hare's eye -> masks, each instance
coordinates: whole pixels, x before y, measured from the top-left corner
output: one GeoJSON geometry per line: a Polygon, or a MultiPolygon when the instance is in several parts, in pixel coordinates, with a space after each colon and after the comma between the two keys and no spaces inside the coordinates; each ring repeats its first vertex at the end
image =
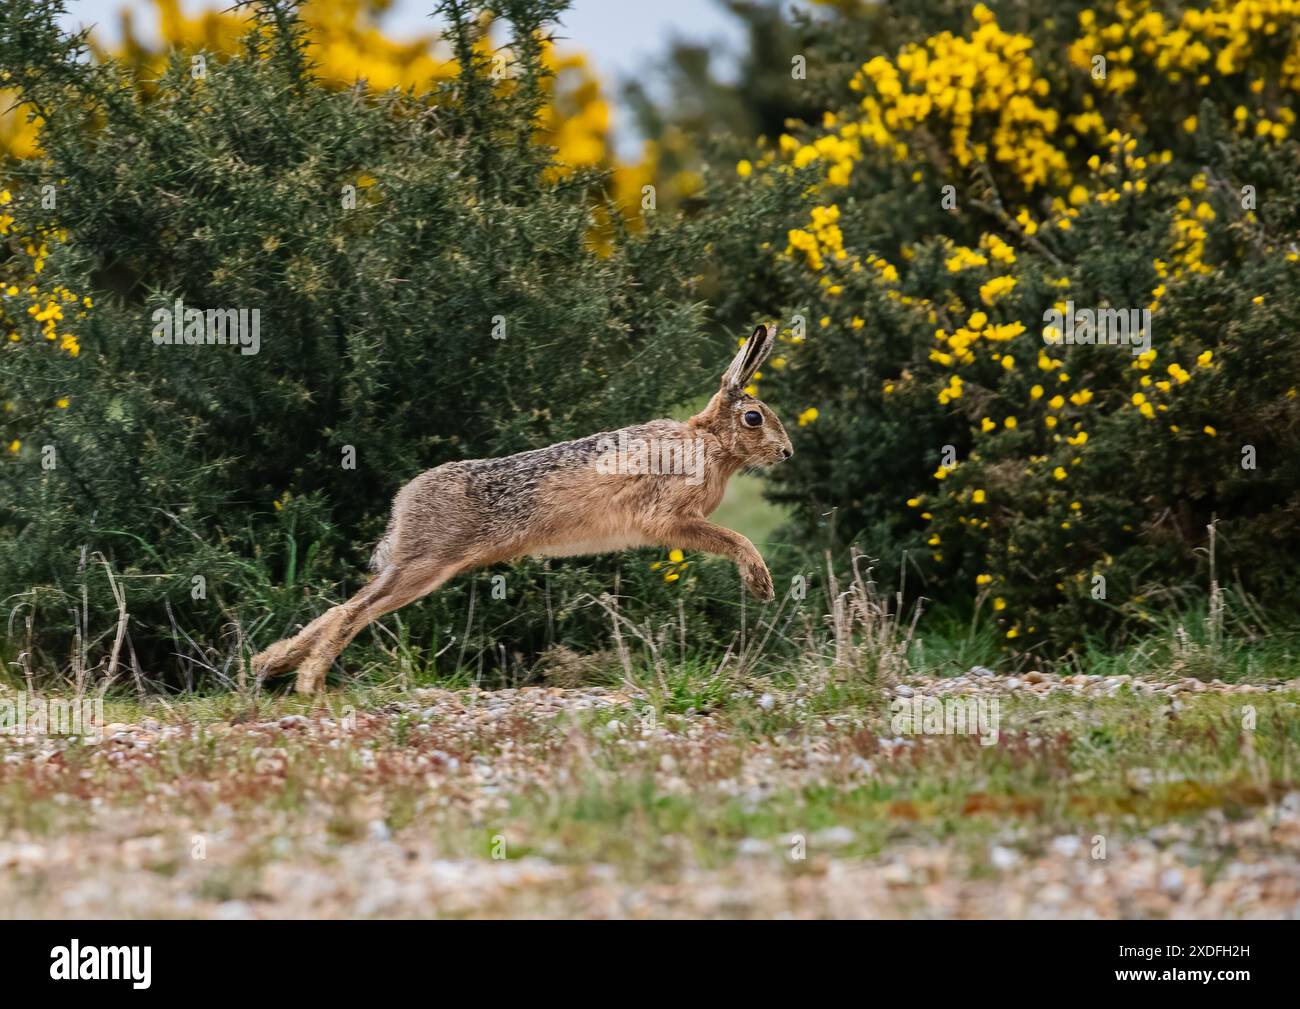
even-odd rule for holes
{"type": "Polygon", "coordinates": [[[745,425],[751,427],[757,427],[762,425],[763,421],[762,414],[758,411],[751,410],[745,412],[742,419],[745,425]]]}

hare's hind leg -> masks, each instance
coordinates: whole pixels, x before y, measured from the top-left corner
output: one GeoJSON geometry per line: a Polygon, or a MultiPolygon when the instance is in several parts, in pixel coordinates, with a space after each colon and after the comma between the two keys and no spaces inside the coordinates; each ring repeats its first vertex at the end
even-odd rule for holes
{"type": "Polygon", "coordinates": [[[326,620],[328,612],[319,616],[296,634],[276,642],[252,658],[250,664],[255,675],[260,678],[272,676],[295,667],[309,655],[326,620]]]}
{"type": "Polygon", "coordinates": [[[299,666],[296,687],[298,694],[310,695],[321,687],[330,666],[347,645],[371,622],[428,594],[450,579],[458,569],[456,564],[433,565],[427,563],[398,566],[394,564],[384,569],[376,578],[345,603],[334,607],[318,618],[319,627],[305,659],[299,666]]]}

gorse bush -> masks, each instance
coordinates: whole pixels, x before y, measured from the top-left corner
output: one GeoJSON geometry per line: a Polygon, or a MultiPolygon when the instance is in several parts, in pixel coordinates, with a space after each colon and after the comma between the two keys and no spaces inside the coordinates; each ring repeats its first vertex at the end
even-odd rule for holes
{"type": "MultiPolygon", "coordinates": [[[[548,173],[557,178],[581,171],[600,171],[600,188],[620,210],[629,227],[639,226],[644,184],[655,183],[658,208],[674,206],[701,190],[701,175],[676,155],[686,138],[679,130],[660,143],[649,139],[633,159],[620,158],[613,148],[610,102],[585,53],[566,42],[552,42],[549,30],[541,48],[541,64],[546,72],[539,81],[544,100],[536,124],[539,140],[555,149],[548,173]]],[[[310,47],[313,78],[329,89],[351,88],[360,79],[375,94],[391,89],[425,91],[438,82],[449,82],[456,76],[458,64],[445,39],[433,32],[395,37],[384,33],[384,19],[392,10],[391,0],[306,0],[296,9],[310,47]]],[[[188,16],[177,0],[148,0],[144,5],[157,21],[158,41],[136,33],[131,19],[122,21],[122,38],[109,49],[95,31],[86,39],[91,53],[100,58],[114,57],[135,79],[143,95],[151,94],[178,51],[205,59],[238,55],[255,15],[247,4],[215,3],[188,16]]],[[[26,158],[38,152],[38,125],[12,102],[17,95],[0,82],[0,151],[26,158]]],[[[495,10],[484,6],[480,16],[487,29],[478,42],[498,68],[503,55],[488,44],[495,10]]],[[[595,212],[602,218],[606,208],[598,207],[595,212]]]]}
{"type": "MultiPolygon", "coordinates": [[[[1294,137],[1300,78],[1300,0],[1244,0],[1195,6],[1028,1],[845,6],[787,24],[751,14],[756,50],[741,85],[722,89],[685,53],[678,81],[704,81],[711,99],[641,112],[660,127],[663,211],[638,190],[651,171],[611,173],[600,97],[584,86],[567,114],[548,33],[562,4],[531,0],[482,7],[443,2],[446,53],[394,72],[406,91],[343,85],[339,49],[322,56],[312,39],[346,38],[355,53],[370,52],[359,2],[339,14],[268,0],[202,29],[177,29],[178,52],[111,60],[57,30],[58,3],[11,0],[0,15],[0,81],[39,130],[40,152],[7,162],[0,200],[0,586],[12,631],[5,660],[93,675],[124,668],[192,684],[205,668],[229,669],[243,635],[264,645],[356,588],[397,486],[442,461],[510,453],[684,409],[713,387],[741,326],[780,315],[783,341],[756,383],[789,424],[797,452],[770,476],[773,497],[793,510],[796,545],[775,563],[777,584],[815,567],[797,553],[856,542],[880,560],[883,581],[908,564],[908,588],[990,618],[980,631],[1033,658],[1144,622],[1211,583],[1238,584],[1269,609],[1294,612],[1300,532],[1300,353],[1292,323],[1300,309],[1300,149],[1294,137]],[[1061,341],[1069,319],[1103,320],[1112,338],[1122,315],[1149,322],[1139,347],[1061,341]],[[207,343],[208,314],[247,322],[242,345],[207,343]],[[795,115],[776,137],[720,137],[724,123],[767,128],[795,115]],[[784,81],[794,39],[808,74],[784,81]],[[499,48],[488,37],[489,14],[508,35],[499,48]]],[[[731,565],[649,552],[547,565],[531,561],[457,580],[361,640],[394,635],[429,671],[463,665],[511,678],[553,642],[588,651],[609,646],[610,610],[592,599],[616,591],[622,634],[648,627],[664,648],[721,649],[747,630],[731,565]]]]}
{"type": "MultiPolygon", "coordinates": [[[[92,666],[112,647],[118,607],[107,572],[116,572],[129,610],[128,641],[148,674],[164,673],[182,640],[229,656],[233,626],[272,639],[321,608],[320,593],[355,588],[396,488],[422,470],[449,460],[508,453],[649,418],[712,387],[733,343],[704,337],[709,257],[738,258],[750,244],[751,220],[768,213],[756,203],[687,227],[659,227],[651,215],[634,236],[612,229],[597,253],[590,196],[600,177],[552,172],[552,149],[537,141],[546,80],[543,34],[556,5],[524,1],[497,5],[511,32],[504,77],[474,9],[443,4],[458,71],[425,94],[332,89],[319,84],[293,3],[262,3],[240,53],[196,64],[180,53],[146,90],[122,64],[84,59],[84,41],[58,33],[56,3],[6,4],[0,50],[7,81],[42,120],[42,156],[10,165],[12,234],[50,236],[40,249],[25,237],[10,243],[6,270],[41,280],[6,290],[6,320],[15,327],[3,351],[5,474],[0,491],[0,595],[33,620],[36,650],[57,667],[77,648],[92,666]],[[192,343],[199,328],[163,343],[162,321],[183,310],[258,312],[257,347],[192,343]]],[[[567,616],[580,643],[582,618],[565,608],[579,589],[609,590],[613,561],[597,577],[574,573],[544,605],[535,565],[521,568],[495,612],[481,605],[470,654],[541,647],[542,629],[567,616]],[[502,640],[490,631],[514,623],[502,640]]],[[[465,581],[414,614],[432,651],[464,631],[465,581]]],[[[622,588],[672,597],[643,557],[622,588]]]]}
{"type": "Polygon", "coordinates": [[[894,10],[839,17],[809,64],[834,75],[845,50],[856,51],[857,68],[822,123],[782,134],[736,167],[741,191],[797,176],[809,189],[771,235],[771,260],[782,282],[765,292],[798,318],[760,385],[763,395],[803,419],[793,463],[774,472],[779,497],[798,509],[806,535],[825,527],[890,562],[907,549],[930,597],[981,600],[1010,648],[1033,650],[1080,641],[1082,628],[1141,624],[1159,604],[1209,586],[1208,527],[1217,520],[1217,576],[1257,594],[1263,605],[1294,612],[1300,535],[1300,352],[1293,321],[1300,315],[1300,148],[1294,136],[1300,88],[1300,4],[1282,0],[1245,0],[1183,10],[1156,4],[1071,5],[1021,0],[958,10],[948,3],[909,8],[927,31],[882,54],[852,47],[894,10]],[[1068,310],[1150,312],[1150,348],[1060,342],[1068,310]]]}

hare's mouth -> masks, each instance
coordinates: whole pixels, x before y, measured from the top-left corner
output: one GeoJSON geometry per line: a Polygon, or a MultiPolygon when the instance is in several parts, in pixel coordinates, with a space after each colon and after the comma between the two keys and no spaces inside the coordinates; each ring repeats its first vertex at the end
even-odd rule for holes
{"type": "Polygon", "coordinates": [[[750,475],[758,474],[770,468],[783,461],[782,455],[773,455],[773,456],[757,459],[753,459],[746,463],[742,468],[742,473],[750,475]]]}

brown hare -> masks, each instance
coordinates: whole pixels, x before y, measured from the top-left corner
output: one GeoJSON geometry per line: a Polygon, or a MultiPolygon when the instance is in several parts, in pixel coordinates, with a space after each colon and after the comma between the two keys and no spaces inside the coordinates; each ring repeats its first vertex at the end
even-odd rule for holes
{"type": "Polygon", "coordinates": [[[701,412],[684,422],[662,419],[502,458],[451,462],[422,473],[397,492],[386,532],[370,563],[377,575],[349,600],[328,610],[292,637],[277,642],[252,659],[253,672],[264,677],[298,666],[297,692],[308,695],[321,688],[332,662],[369,622],[421,598],[462,572],[528,555],[571,556],[653,545],[704,551],[733,559],[748,589],[764,602],[774,598],[772,579],[761,556],[748,538],[706,520],[722,499],[728,479],[741,467],[770,465],[792,456],[791,442],[774,412],[744,389],[773,348],[776,326],[759,326],[722,375],[721,387],[701,412]]]}

